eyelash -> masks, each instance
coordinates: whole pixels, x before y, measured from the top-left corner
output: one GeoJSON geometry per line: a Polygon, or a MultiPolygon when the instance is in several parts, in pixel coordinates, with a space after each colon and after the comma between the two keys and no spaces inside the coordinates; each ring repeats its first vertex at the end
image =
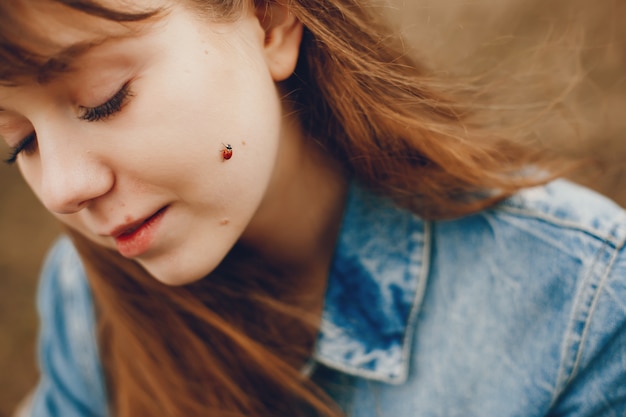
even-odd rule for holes
{"type": "MultiPolygon", "coordinates": [[[[91,122],[101,121],[107,119],[120,111],[127,103],[129,98],[133,95],[130,89],[129,83],[125,83],[118,92],[101,105],[94,107],[88,107],[80,106],[81,114],[78,119],[91,122]]],[[[9,153],[9,157],[3,161],[8,164],[14,164],[19,154],[24,152],[28,155],[35,151],[37,137],[35,132],[32,132],[18,143],[9,153]]]]}
{"type": "Polygon", "coordinates": [[[25,152],[26,154],[30,154],[35,151],[36,141],[36,134],[37,133],[33,132],[20,141],[18,145],[12,148],[9,154],[9,157],[4,160],[4,162],[10,165],[16,163],[17,157],[21,152],[25,152]]]}
{"type": "Polygon", "coordinates": [[[104,120],[119,112],[124,106],[129,98],[132,97],[132,93],[130,89],[129,83],[125,83],[118,92],[106,101],[105,103],[95,107],[89,107],[79,106],[82,113],[79,117],[82,120],[92,122],[104,120]]]}

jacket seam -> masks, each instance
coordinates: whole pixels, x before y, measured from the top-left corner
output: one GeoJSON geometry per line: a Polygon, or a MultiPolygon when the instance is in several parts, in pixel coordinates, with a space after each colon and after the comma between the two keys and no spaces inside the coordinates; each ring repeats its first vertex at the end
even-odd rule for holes
{"type": "MultiPolygon", "coordinates": [[[[522,208],[501,205],[496,209],[529,218],[533,218],[542,221],[558,226],[582,232],[591,237],[597,240],[602,241],[606,244],[609,243],[614,248],[618,248],[623,244],[624,236],[615,234],[614,233],[619,232],[619,221],[616,221],[617,225],[607,232],[603,232],[595,228],[584,225],[576,221],[568,220],[540,212],[535,211],[522,208]]],[[[620,217],[624,218],[623,213],[620,217]]]]}
{"type": "MultiPolygon", "coordinates": [[[[554,393],[551,401],[550,408],[557,402],[558,398],[577,375],[585,350],[585,346],[589,333],[589,329],[599,302],[599,298],[618,257],[620,251],[624,245],[624,240],[611,247],[607,241],[600,247],[595,256],[584,279],[580,289],[576,296],[568,324],[565,333],[565,339],[562,345],[561,359],[558,370],[554,393]],[[578,332],[574,331],[577,321],[582,321],[582,329],[576,342],[571,336],[578,332]],[[594,273],[605,254],[610,256],[602,271],[594,273]],[[586,289],[590,289],[591,294],[589,298],[590,302],[585,302],[586,289]],[[583,320],[578,320],[579,314],[583,320]],[[574,358],[570,362],[568,358],[574,358]]],[[[620,226],[616,225],[614,229],[620,226]]]]}

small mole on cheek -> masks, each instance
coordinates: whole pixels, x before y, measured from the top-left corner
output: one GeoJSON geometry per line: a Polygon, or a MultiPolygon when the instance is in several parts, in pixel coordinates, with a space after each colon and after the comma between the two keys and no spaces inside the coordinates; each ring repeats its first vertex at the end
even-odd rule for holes
{"type": "Polygon", "coordinates": [[[230,222],[229,218],[224,218],[220,221],[220,225],[225,226],[229,224],[230,222]]]}
{"type": "Polygon", "coordinates": [[[125,221],[126,223],[130,223],[132,220],[131,216],[130,215],[126,215],[125,217],[125,221]]]}
{"type": "Polygon", "coordinates": [[[242,140],[242,144],[244,147],[247,143],[245,140],[242,140]]]}

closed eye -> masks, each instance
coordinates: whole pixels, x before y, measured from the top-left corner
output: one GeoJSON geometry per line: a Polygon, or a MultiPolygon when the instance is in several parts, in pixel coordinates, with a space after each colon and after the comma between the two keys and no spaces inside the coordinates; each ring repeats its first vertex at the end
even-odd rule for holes
{"type": "Polygon", "coordinates": [[[13,147],[10,151],[8,158],[5,159],[4,162],[11,165],[15,163],[19,154],[23,152],[27,155],[29,155],[35,152],[37,148],[37,137],[34,131],[20,141],[17,146],[13,147]]]}
{"type": "MultiPolygon", "coordinates": [[[[91,122],[104,120],[119,112],[127,103],[132,94],[129,83],[125,83],[119,91],[104,103],[95,107],[88,107],[80,106],[81,113],[79,119],[91,122]]],[[[34,153],[37,149],[37,136],[34,131],[25,137],[14,147],[10,150],[9,155],[3,162],[11,165],[17,161],[17,157],[23,153],[27,155],[34,153]]]]}
{"type": "Polygon", "coordinates": [[[87,107],[81,106],[80,109],[81,113],[79,118],[86,121],[92,122],[104,120],[119,112],[127,103],[129,98],[133,96],[132,92],[131,92],[129,83],[125,83],[119,91],[104,103],[95,107],[87,107]]]}

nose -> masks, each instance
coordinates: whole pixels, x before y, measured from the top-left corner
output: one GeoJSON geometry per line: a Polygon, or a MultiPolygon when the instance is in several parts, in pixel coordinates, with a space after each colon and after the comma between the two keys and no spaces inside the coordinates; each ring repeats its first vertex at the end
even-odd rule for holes
{"type": "Polygon", "coordinates": [[[99,198],[109,193],[115,184],[115,177],[112,169],[94,152],[80,148],[74,149],[66,147],[55,151],[50,149],[40,151],[41,163],[41,189],[40,198],[45,207],[50,211],[57,214],[73,214],[88,206],[99,198]]]}

